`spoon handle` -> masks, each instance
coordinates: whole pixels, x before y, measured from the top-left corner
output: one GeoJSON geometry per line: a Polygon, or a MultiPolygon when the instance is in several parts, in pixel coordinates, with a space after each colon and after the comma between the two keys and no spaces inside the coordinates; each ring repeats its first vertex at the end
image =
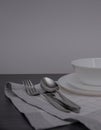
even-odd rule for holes
{"type": "Polygon", "coordinates": [[[65,112],[69,113],[71,111],[67,108],[69,107],[66,107],[66,106],[63,102],[58,99],[54,97],[53,96],[51,93],[46,93],[48,94],[43,94],[43,95],[51,105],[52,105],[59,110],[65,112]]]}
{"type": "Polygon", "coordinates": [[[64,103],[69,106],[67,107],[72,111],[78,113],[80,112],[80,106],[75,103],[69,99],[65,96],[58,90],[59,91],[56,91],[59,95],[64,103]]]}

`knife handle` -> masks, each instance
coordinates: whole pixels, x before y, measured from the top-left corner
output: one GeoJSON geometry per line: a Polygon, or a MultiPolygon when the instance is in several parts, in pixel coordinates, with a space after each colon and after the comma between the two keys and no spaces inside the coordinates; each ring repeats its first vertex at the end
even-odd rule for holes
{"type": "Polygon", "coordinates": [[[65,104],[61,101],[60,100],[55,98],[51,95],[48,93],[47,94],[43,94],[43,95],[49,103],[59,110],[65,112],[69,113],[71,111],[67,108],[66,110],[65,104]]]}
{"type": "Polygon", "coordinates": [[[81,108],[80,106],[69,99],[65,96],[58,90],[56,92],[58,93],[62,100],[67,106],[68,104],[69,109],[74,112],[79,113],[81,108]]]}

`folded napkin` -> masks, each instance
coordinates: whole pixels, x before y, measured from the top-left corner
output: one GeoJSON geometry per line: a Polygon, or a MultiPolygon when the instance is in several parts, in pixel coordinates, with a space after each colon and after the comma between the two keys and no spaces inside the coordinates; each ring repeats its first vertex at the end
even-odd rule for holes
{"type": "MultiPolygon", "coordinates": [[[[69,113],[63,112],[57,109],[49,103],[48,103],[46,99],[43,95],[33,96],[29,96],[26,92],[24,87],[22,84],[12,83],[8,83],[5,88],[5,94],[12,102],[20,112],[25,114],[30,123],[36,130],[50,128],[65,125],[70,124],[69,119],[72,119],[77,120],[81,122],[90,129],[93,130],[100,130],[101,128],[101,97],[94,97],[86,96],[76,95],[69,93],[61,91],[62,95],[63,94],[76,103],[81,106],[81,110],[80,113],[72,113],[74,112],[69,113]]],[[[35,85],[35,87],[39,90],[37,91],[41,91],[40,86],[40,84],[35,85]]]]}

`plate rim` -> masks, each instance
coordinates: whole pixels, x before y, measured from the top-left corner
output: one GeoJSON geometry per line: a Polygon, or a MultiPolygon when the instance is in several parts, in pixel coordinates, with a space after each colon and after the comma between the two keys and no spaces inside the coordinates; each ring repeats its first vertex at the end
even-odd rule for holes
{"type": "MultiPolygon", "coordinates": [[[[64,82],[65,79],[67,80],[68,79],[68,76],[70,78],[71,75],[75,75],[75,73],[70,73],[70,74],[67,74],[62,76],[58,79],[58,82],[61,87],[63,89],[72,93],[74,93],[74,94],[79,94],[79,95],[86,95],[86,96],[101,96],[101,88],[100,88],[100,91],[99,90],[89,90],[89,89],[83,89],[83,88],[80,88],[73,85],[70,85],[70,83],[68,83],[68,80],[67,83],[64,82]],[[67,78],[67,79],[66,78],[67,78]]],[[[88,86],[88,85],[87,86],[88,86]]]]}

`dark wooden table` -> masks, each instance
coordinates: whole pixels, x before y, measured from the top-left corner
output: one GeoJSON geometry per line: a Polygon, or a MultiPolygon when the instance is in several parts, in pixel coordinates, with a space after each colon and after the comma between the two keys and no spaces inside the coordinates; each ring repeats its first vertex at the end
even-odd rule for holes
{"type": "MultiPolygon", "coordinates": [[[[18,76],[18,74],[16,75],[0,75],[0,130],[34,130],[34,128],[32,128],[27,120],[24,115],[19,112],[11,102],[10,100],[5,97],[4,92],[4,87],[6,83],[10,81],[12,82],[21,83],[22,80],[26,79],[30,79],[34,84],[39,83],[41,79],[45,76],[47,76],[55,80],[56,80],[61,76],[63,75],[61,74],[30,74],[32,75],[28,74],[24,75],[20,74],[18,76]]],[[[82,124],[78,122],[76,123],[75,123],[71,125],[60,127],[49,129],[47,130],[88,130],[88,128],[87,128],[82,124]]]]}

